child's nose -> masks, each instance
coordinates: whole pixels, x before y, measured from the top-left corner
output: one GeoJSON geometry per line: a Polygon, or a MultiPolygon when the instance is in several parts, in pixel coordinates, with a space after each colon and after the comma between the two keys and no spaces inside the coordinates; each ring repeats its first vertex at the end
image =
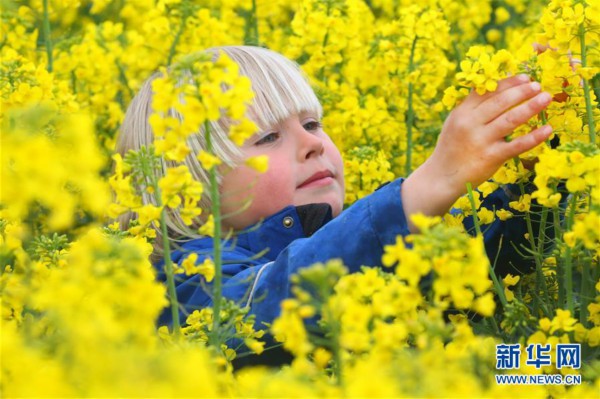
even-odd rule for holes
{"type": "Polygon", "coordinates": [[[311,131],[307,131],[301,124],[298,124],[297,130],[298,150],[298,156],[300,161],[308,159],[315,156],[319,156],[323,155],[325,150],[324,144],[322,138],[316,135],[316,132],[311,131]]]}

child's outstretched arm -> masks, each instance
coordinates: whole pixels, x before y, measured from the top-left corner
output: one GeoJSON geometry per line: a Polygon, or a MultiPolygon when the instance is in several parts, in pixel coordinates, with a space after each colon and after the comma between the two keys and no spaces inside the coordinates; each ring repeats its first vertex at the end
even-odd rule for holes
{"type": "Polygon", "coordinates": [[[466,184],[470,183],[476,187],[491,177],[505,161],[533,148],[548,138],[552,132],[551,126],[546,125],[534,130],[528,134],[508,142],[505,139],[512,131],[546,108],[551,102],[551,95],[541,91],[539,83],[530,81],[527,75],[518,75],[500,81],[495,92],[478,95],[475,91],[471,92],[461,104],[453,110],[445,122],[437,144],[432,155],[405,180],[401,194],[403,206],[411,233],[418,230],[411,222],[410,215],[420,213],[430,216],[440,216],[446,213],[455,201],[466,192],[466,184]]]}

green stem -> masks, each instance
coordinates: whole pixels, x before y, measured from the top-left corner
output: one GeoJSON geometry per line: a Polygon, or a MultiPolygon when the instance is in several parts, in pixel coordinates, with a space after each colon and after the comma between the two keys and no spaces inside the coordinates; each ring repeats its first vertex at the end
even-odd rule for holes
{"type": "MultiPolygon", "coordinates": [[[[137,94],[130,88],[126,74],[125,69],[119,60],[115,60],[115,64],[119,73],[119,79],[127,91],[131,100],[137,94]]],[[[106,51],[110,51],[107,45],[103,36],[99,32],[98,37],[98,42],[101,47],[106,51]]],[[[123,104],[123,100],[121,98],[121,104],[123,107],[127,104],[123,104]]],[[[73,78],[75,78],[74,72],[72,74],[73,78]]]]}
{"type": "MultiPolygon", "coordinates": [[[[504,334],[499,327],[494,315],[491,316],[486,319],[491,319],[490,322],[495,329],[496,331],[496,335],[499,337],[505,338],[504,334]]],[[[495,275],[495,268],[498,262],[498,257],[499,259],[500,252],[502,245],[502,237],[501,235],[496,254],[493,264],[491,265],[491,269],[490,273],[494,273],[495,275]]]]}
{"type": "MultiPolygon", "coordinates": [[[[542,125],[546,125],[548,123],[547,119],[546,110],[542,110],[538,115],[539,116],[542,123],[542,125]]],[[[552,141],[548,138],[545,142],[549,147],[550,145],[550,141],[552,141]]],[[[517,159],[519,158],[514,158],[517,159]]]]}
{"type": "MultiPolygon", "coordinates": [[[[544,296],[545,303],[550,303],[547,286],[543,272],[542,264],[543,258],[543,253],[539,249],[535,242],[530,212],[525,212],[525,218],[528,235],[528,239],[532,250],[535,254],[534,259],[536,267],[536,288],[537,292],[542,291],[544,296]]],[[[521,181],[519,184],[519,188],[521,196],[525,196],[525,190],[524,185],[521,181]]],[[[534,309],[538,310],[539,306],[538,300],[534,296],[534,309]]],[[[543,239],[540,244],[543,250],[543,239]]]]}
{"type": "MultiPolygon", "coordinates": [[[[179,314],[179,305],[177,297],[174,279],[174,270],[171,258],[170,244],[168,234],[166,222],[166,210],[162,208],[160,221],[161,225],[161,231],[163,247],[164,265],[164,269],[167,281],[167,289],[170,301],[170,305],[173,324],[173,331],[175,336],[179,336],[181,332],[179,314]]],[[[157,196],[160,199],[160,191],[156,190],[157,196]]]]}
{"type": "Polygon", "coordinates": [[[187,19],[187,15],[185,12],[181,19],[179,28],[169,50],[169,53],[167,61],[167,65],[171,65],[173,59],[176,51],[176,48],[185,28],[185,24],[187,19]]]}
{"type": "MultiPolygon", "coordinates": [[[[213,259],[215,270],[215,274],[213,282],[213,328],[208,341],[218,350],[222,344],[220,330],[220,312],[222,300],[222,265],[221,242],[222,231],[221,226],[221,216],[219,188],[217,178],[217,172],[214,166],[209,172],[210,189],[209,188],[212,205],[212,213],[214,221],[213,250],[213,259]]],[[[208,120],[204,122],[205,131],[204,133],[208,152],[213,155],[213,146],[210,131],[210,126],[208,120]]]]}
{"type": "MultiPolygon", "coordinates": [[[[160,218],[160,225],[163,250],[164,266],[164,271],[166,276],[167,290],[169,298],[171,313],[173,324],[173,331],[176,337],[181,335],[181,325],[179,315],[179,305],[174,278],[174,269],[171,255],[170,244],[166,219],[166,210],[163,206],[161,192],[154,168],[151,162],[152,157],[143,156],[140,157],[142,173],[150,180],[150,184],[154,189],[154,195],[158,207],[162,208],[160,218]]],[[[149,154],[153,154],[154,149],[146,149],[149,154]]]]}
{"type": "MultiPolygon", "coordinates": [[[[566,301],[567,309],[571,312],[571,316],[574,317],[573,289],[572,272],[572,251],[571,247],[567,246],[565,252],[565,259],[564,282],[564,289],[566,293],[566,301]]],[[[571,232],[575,214],[575,209],[577,205],[577,194],[573,194],[570,202],[569,207],[567,218],[566,230],[571,232]]]]}
{"type": "MultiPolygon", "coordinates": [[[[474,197],[471,183],[467,183],[467,192],[468,196],[471,206],[474,225],[478,236],[482,236],[480,225],[477,214],[477,209],[474,197]]],[[[505,309],[508,303],[504,293],[504,289],[502,285],[495,274],[491,263],[489,269],[490,278],[492,279],[495,289],[502,304],[505,309]]]]}
{"type": "MultiPolygon", "coordinates": [[[[324,83],[326,83],[325,74],[324,75],[325,69],[324,71],[325,66],[322,66],[319,70],[317,77],[320,81],[324,81],[324,83]]],[[[327,45],[329,36],[329,30],[326,30],[323,41],[321,46],[322,48],[323,53],[327,45]]],[[[326,16],[326,18],[329,18],[331,9],[332,2],[331,1],[327,1],[326,16]]]]}
{"type": "Polygon", "coordinates": [[[587,307],[590,301],[593,296],[593,289],[592,278],[590,270],[591,269],[590,260],[586,260],[583,264],[583,269],[581,282],[580,301],[580,321],[585,327],[589,323],[587,319],[588,317],[588,312],[587,307]]]}
{"type": "MultiPolygon", "coordinates": [[[[548,208],[543,207],[541,217],[539,229],[538,234],[538,245],[536,253],[538,255],[545,257],[545,251],[544,246],[546,242],[546,228],[548,213],[548,208]]],[[[546,279],[543,273],[543,259],[540,268],[540,276],[536,275],[536,279],[541,277],[542,289],[543,289],[546,302],[547,306],[553,307],[553,302],[550,301],[550,293],[549,295],[546,279]]],[[[553,309],[548,312],[553,313],[553,309]]],[[[536,268],[537,270],[537,263],[536,268]]]]}
{"type": "Polygon", "coordinates": [[[334,355],[335,368],[336,372],[338,385],[343,389],[344,385],[343,367],[343,363],[341,353],[341,349],[339,344],[340,336],[339,327],[336,331],[336,336],[333,349],[334,355]]]}
{"type": "MultiPolygon", "coordinates": [[[[588,315],[588,311],[587,307],[592,299],[595,295],[595,286],[594,282],[597,281],[592,274],[592,258],[590,253],[590,256],[583,262],[582,278],[580,298],[580,322],[585,326],[590,323],[587,319],[588,315]]],[[[590,193],[588,193],[588,197],[587,212],[589,213],[592,206],[592,197],[590,193]]]]}
{"type": "Polygon", "coordinates": [[[540,117],[543,125],[547,124],[547,118],[546,113],[545,111],[541,111],[539,114],[540,117]]]}
{"type": "Polygon", "coordinates": [[[134,91],[129,85],[128,79],[127,79],[124,67],[122,65],[119,61],[114,62],[118,68],[120,81],[127,91],[130,97],[130,100],[134,98],[136,93],[134,91]]]}
{"type": "MultiPolygon", "coordinates": [[[[594,93],[596,99],[600,99],[600,74],[596,74],[591,80],[590,78],[590,88],[592,93],[594,93]]],[[[600,108],[599,104],[598,106],[597,104],[596,108],[600,108]]]]}
{"type": "Polygon", "coordinates": [[[71,77],[71,82],[73,94],[77,94],[78,89],[77,88],[77,80],[76,75],[74,71],[71,71],[70,75],[71,77]]]}
{"type": "Polygon", "coordinates": [[[47,56],[47,68],[48,72],[53,72],[53,54],[50,25],[48,0],[43,0],[43,22],[44,38],[47,56]]]}
{"type": "Polygon", "coordinates": [[[258,45],[259,43],[259,33],[258,26],[257,7],[256,0],[252,0],[252,15],[251,19],[253,34],[251,40],[252,40],[251,44],[258,45]]]}
{"type": "Polygon", "coordinates": [[[546,241],[546,237],[545,233],[548,213],[548,208],[544,207],[543,206],[541,216],[540,225],[538,233],[538,244],[537,253],[543,256],[544,254],[544,244],[546,241]]]}
{"type": "MultiPolygon", "coordinates": [[[[583,85],[584,95],[586,106],[586,111],[588,122],[589,137],[592,144],[595,144],[595,139],[596,133],[594,120],[593,116],[591,99],[590,92],[590,88],[587,79],[583,79],[583,85]]],[[[584,68],[587,66],[587,51],[585,41],[585,30],[583,22],[579,27],[579,37],[581,45],[581,67],[584,68]]]]}
{"type": "Polygon", "coordinates": [[[467,192],[470,203],[471,204],[473,220],[477,236],[481,236],[482,234],[480,227],[480,223],[479,222],[477,213],[477,209],[474,197],[471,183],[466,184],[467,188],[467,192]]]}
{"type": "MultiPolygon", "coordinates": [[[[327,306],[328,318],[331,322],[330,327],[331,340],[330,341],[333,359],[333,371],[335,376],[337,376],[337,383],[344,394],[344,385],[343,368],[342,351],[340,343],[341,335],[341,329],[340,322],[331,314],[331,310],[327,306]]],[[[321,303],[326,304],[329,296],[328,292],[326,295],[321,297],[325,300],[321,303]]]]}
{"type": "MultiPolygon", "coordinates": [[[[564,270],[563,266],[562,257],[558,256],[556,260],[556,277],[559,285],[558,288],[558,307],[562,307],[564,303],[564,293],[563,289],[562,282],[564,278],[564,270]]],[[[560,216],[558,207],[553,209],[554,229],[554,236],[556,240],[561,239],[562,235],[560,224],[560,216]]]]}
{"type": "Polygon", "coordinates": [[[486,320],[488,320],[492,327],[495,331],[496,336],[501,336],[503,335],[495,318],[493,314],[492,316],[486,318],[486,320]]]}
{"type": "Polygon", "coordinates": [[[408,176],[412,169],[412,147],[413,143],[412,130],[414,122],[413,95],[413,84],[410,80],[410,75],[414,70],[414,58],[416,46],[418,38],[416,35],[411,46],[411,51],[409,61],[409,70],[408,68],[409,76],[408,92],[407,105],[407,111],[405,121],[407,132],[407,143],[405,167],[405,175],[408,176]]]}

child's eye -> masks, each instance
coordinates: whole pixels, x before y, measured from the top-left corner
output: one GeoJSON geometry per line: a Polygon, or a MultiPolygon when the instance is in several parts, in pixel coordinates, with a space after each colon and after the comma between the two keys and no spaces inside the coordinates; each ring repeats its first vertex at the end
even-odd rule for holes
{"type": "Polygon", "coordinates": [[[279,138],[280,134],[275,132],[268,134],[256,142],[255,145],[260,145],[272,143],[276,141],[279,138]]]}
{"type": "Polygon", "coordinates": [[[318,121],[311,121],[309,122],[304,124],[304,126],[305,130],[310,131],[314,131],[319,129],[322,127],[322,123],[318,121]]]}

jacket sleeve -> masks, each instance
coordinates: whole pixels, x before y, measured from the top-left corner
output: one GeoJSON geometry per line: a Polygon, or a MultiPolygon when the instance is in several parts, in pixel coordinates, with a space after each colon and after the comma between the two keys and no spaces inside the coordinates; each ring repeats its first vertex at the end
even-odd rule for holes
{"type": "MultiPolygon", "coordinates": [[[[384,245],[393,244],[397,235],[405,235],[409,233],[406,219],[403,210],[400,193],[402,180],[399,179],[382,187],[370,195],[358,201],[322,227],[309,237],[296,239],[283,248],[275,248],[278,255],[274,260],[262,263],[251,260],[254,251],[235,250],[231,252],[224,251],[223,282],[223,295],[227,298],[235,301],[243,306],[248,306],[256,318],[255,324],[258,329],[264,327],[264,323],[271,323],[280,313],[280,301],[291,296],[290,276],[296,273],[298,269],[336,258],[341,259],[351,272],[358,271],[361,266],[374,266],[380,264],[384,245]]],[[[177,283],[177,296],[182,308],[181,319],[194,310],[211,305],[212,301],[205,282],[196,275],[177,283]]],[[[159,320],[159,324],[171,324],[170,312],[165,310],[159,320]]],[[[199,259],[211,255],[208,251],[200,255],[199,259]]],[[[195,249],[187,248],[188,253],[195,249]]]]}
{"type": "MultiPolygon", "coordinates": [[[[482,225],[484,240],[485,250],[497,276],[503,277],[509,274],[522,274],[532,271],[535,267],[535,261],[527,252],[531,247],[527,234],[528,230],[525,213],[509,208],[509,202],[519,199],[519,187],[515,185],[509,185],[493,192],[482,201],[482,207],[492,210],[509,209],[515,215],[510,219],[503,221],[496,219],[488,225],[482,225]]],[[[548,252],[552,247],[554,235],[552,212],[546,215],[545,227],[541,224],[541,206],[532,200],[529,214],[531,225],[531,230],[537,240],[541,235],[545,241],[544,252],[548,252]]],[[[476,234],[472,216],[465,218],[464,225],[470,234],[476,234]]],[[[526,193],[530,194],[532,186],[526,186],[526,193]]]]}
{"type": "Polygon", "coordinates": [[[384,245],[394,244],[398,235],[406,236],[409,232],[401,201],[400,193],[402,180],[396,180],[358,201],[316,232],[312,237],[295,240],[281,252],[274,262],[261,266],[251,290],[254,299],[250,301],[251,310],[256,316],[257,326],[264,322],[270,323],[279,313],[279,303],[290,295],[290,278],[299,268],[336,258],[341,259],[350,272],[356,272],[363,266],[371,266],[380,265],[384,245]]]}

